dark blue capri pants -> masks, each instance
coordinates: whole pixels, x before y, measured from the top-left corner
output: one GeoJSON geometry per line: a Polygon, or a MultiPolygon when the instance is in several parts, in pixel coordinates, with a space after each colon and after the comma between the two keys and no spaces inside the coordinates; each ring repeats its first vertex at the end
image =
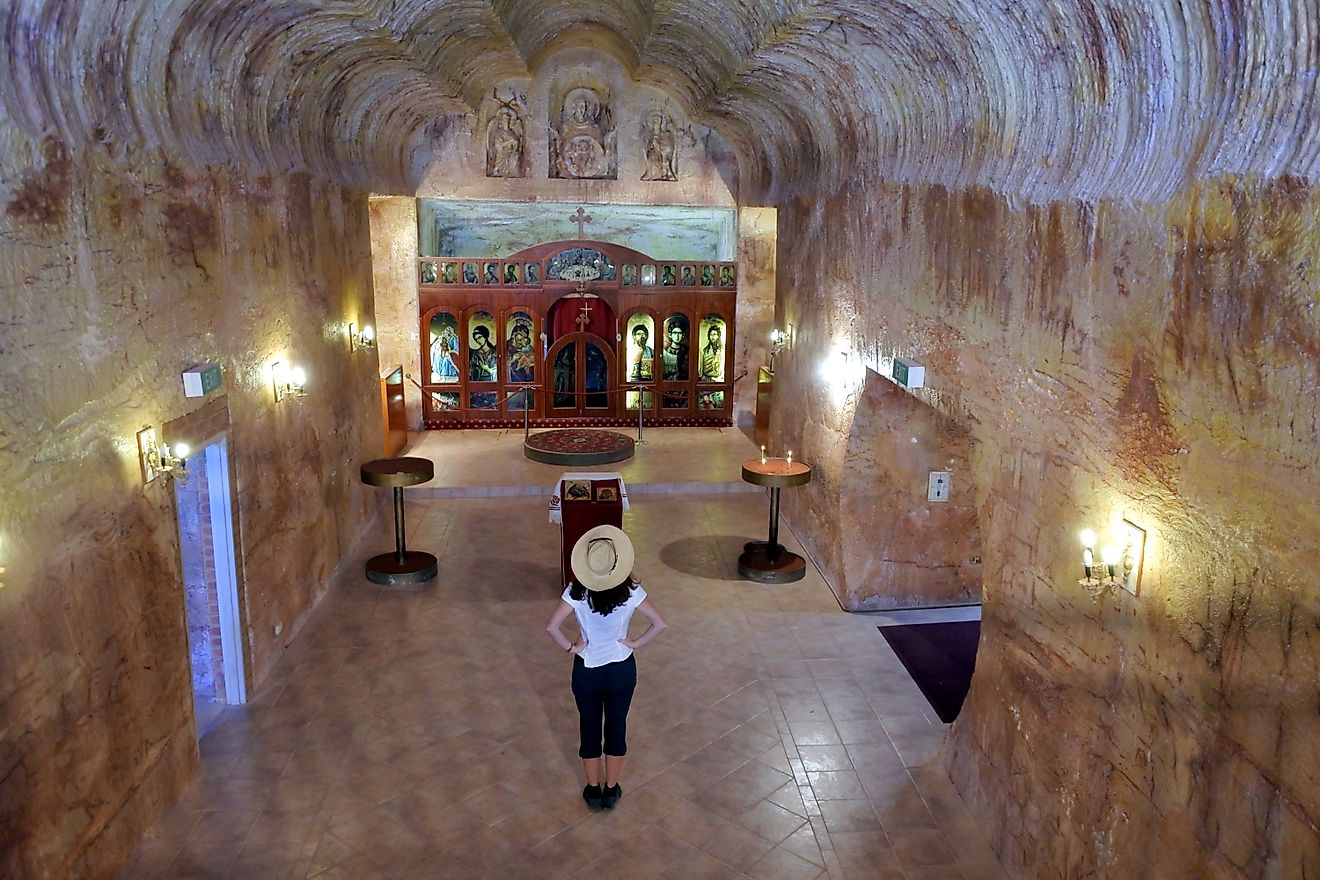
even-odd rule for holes
{"type": "Polygon", "coordinates": [[[584,759],[599,758],[602,754],[602,724],[603,730],[604,755],[619,757],[626,755],[626,720],[637,679],[635,657],[630,655],[627,659],[588,669],[580,656],[575,657],[572,675],[572,690],[580,716],[580,745],[579,756],[584,759]]]}

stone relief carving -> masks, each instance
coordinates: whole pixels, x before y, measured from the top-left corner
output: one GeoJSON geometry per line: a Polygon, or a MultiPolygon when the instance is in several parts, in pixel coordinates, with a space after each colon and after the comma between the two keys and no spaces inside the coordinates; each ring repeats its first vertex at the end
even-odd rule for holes
{"type": "Polygon", "coordinates": [[[486,176],[497,178],[524,178],[525,120],[525,101],[521,95],[511,92],[507,100],[499,97],[498,92],[494,92],[492,96],[499,106],[488,122],[486,133],[486,176]]]}
{"type": "Polygon", "coordinates": [[[642,138],[645,168],[641,180],[673,181],[678,179],[676,163],[678,150],[678,132],[669,114],[656,110],[647,115],[642,138]]]}
{"type": "Polygon", "coordinates": [[[564,96],[558,122],[549,126],[550,173],[551,178],[598,179],[617,179],[616,130],[608,102],[602,102],[596,90],[583,86],[570,89],[564,96]]]}

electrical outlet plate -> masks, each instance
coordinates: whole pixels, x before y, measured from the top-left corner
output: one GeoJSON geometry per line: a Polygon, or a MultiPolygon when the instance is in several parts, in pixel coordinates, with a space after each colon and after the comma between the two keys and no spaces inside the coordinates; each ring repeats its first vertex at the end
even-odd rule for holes
{"type": "Polygon", "coordinates": [[[950,483],[950,473],[946,471],[930,471],[928,477],[928,491],[927,500],[933,502],[945,502],[949,501],[950,483]]]}

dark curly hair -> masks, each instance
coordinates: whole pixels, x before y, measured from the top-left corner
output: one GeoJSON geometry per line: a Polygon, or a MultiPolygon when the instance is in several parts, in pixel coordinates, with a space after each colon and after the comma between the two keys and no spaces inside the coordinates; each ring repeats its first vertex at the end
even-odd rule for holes
{"type": "Polygon", "coordinates": [[[606,590],[590,591],[575,578],[570,581],[569,588],[570,597],[575,601],[580,601],[585,597],[591,610],[603,616],[607,616],[627,601],[630,595],[641,585],[630,576],[625,581],[614,587],[606,590]]]}

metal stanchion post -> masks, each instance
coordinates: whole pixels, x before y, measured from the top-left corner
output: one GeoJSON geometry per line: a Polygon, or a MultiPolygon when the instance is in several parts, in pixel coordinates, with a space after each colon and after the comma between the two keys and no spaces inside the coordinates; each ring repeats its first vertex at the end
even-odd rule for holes
{"type": "Polygon", "coordinates": [[[644,386],[637,384],[636,388],[638,395],[638,417],[637,438],[635,441],[635,446],[646,445],[647,441],[643,437],[644,392],[644,386]]]}
{"type": "Polygon", "coordinates": [[[523,396],[524,428],[524,441],[526,442],[530,436],[529,429],[529,405],[528,394],[530,390],[525,388],[520,391],[523,396]]]}

